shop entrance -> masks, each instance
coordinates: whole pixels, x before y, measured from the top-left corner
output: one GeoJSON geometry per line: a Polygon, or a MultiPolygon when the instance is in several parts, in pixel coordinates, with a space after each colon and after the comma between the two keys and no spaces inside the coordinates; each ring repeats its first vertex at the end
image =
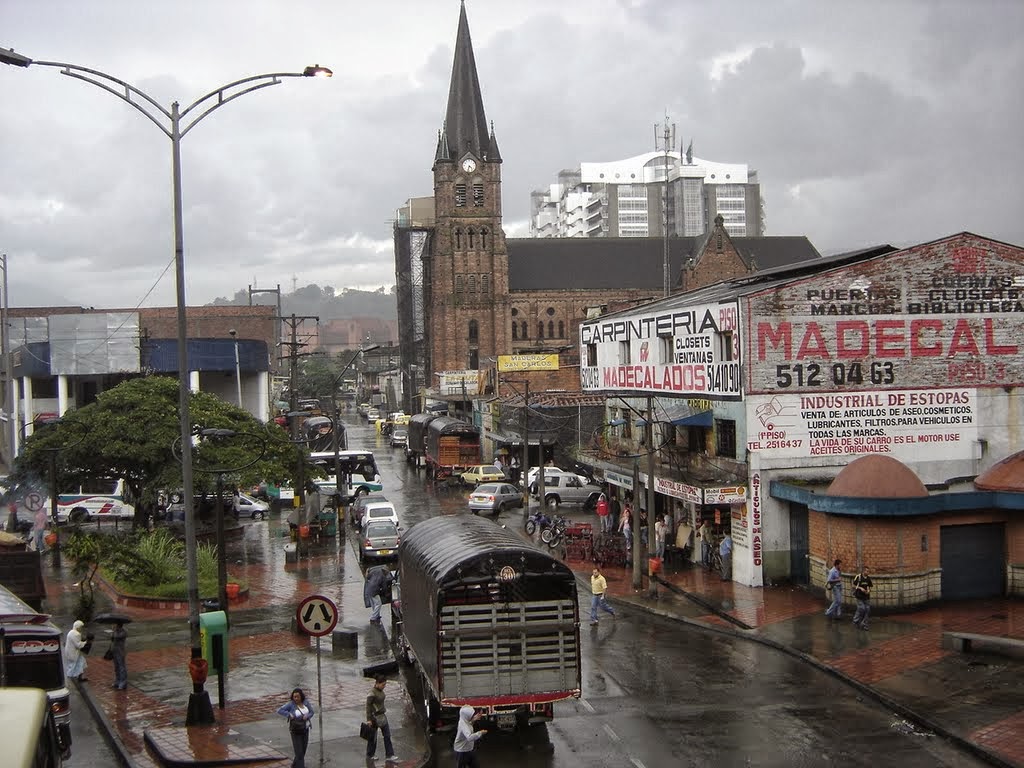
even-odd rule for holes
{"type": "Polygon", "coordinates": [[[808,507],[803,504],[791,502],[789,506],[790,564],[790,577],[793,583],[805,585],[809,583],[809,524],[808,507]]]}
{"type": "Polygon", "coordinates": [[[941,526],[941,595],[943,599],[962,599],[1001,596],[1005,594],[1005,532],[1003,523],[941,526]]]}

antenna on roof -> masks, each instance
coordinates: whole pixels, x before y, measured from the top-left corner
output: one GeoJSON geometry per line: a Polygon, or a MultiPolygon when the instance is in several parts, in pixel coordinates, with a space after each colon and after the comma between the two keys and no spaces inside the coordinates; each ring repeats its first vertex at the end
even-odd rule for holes
{"type": "MultiPolygon", "coordinates": [[[[669,203],[670,199],[669,190],[670,152],[675,150],[676,132],[676,126],[673,122],[670,126],[666,108],[665,121],[662,127],[661,144],[660,150],[664,152],[663,171],[662,223],[664,244],[663,251],[663,296],[668,297],[671,292],[670,261],[669,252],[669,203]]],[[[655,147],[658,151],[658,126],[655,125],[655,147]]]]}

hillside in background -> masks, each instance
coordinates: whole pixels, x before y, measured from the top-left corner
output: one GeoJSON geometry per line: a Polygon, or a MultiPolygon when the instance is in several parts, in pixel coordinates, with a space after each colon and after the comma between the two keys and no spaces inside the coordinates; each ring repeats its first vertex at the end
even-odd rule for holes
{"type": "MultiPolygon", "coordinates": [[[[357,317],[368,317],[397,321],[397,306],[394,286],[373,291],[346,289],[336,294],[333,287],[311,284],[289,293],[282,289],[281,302],[283,315],[315,315],[323,322],[330,320],[357,317]]],[[[241,289],[231,299],[218,297],[209,306],[236,306],[249,304],[249,289],[241,289]]],[[[253,296],[253,304],[276,305],[276,293],[258,293],[253,296]]]]}

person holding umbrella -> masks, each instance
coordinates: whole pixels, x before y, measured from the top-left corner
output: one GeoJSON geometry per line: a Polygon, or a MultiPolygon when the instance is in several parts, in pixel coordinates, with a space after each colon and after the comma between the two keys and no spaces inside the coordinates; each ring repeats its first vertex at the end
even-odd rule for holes
{"type": "Polygon", "coordinates": [[[127,668],[126,661],[127,651],[126,642],[128,634],[123,625],[130,622],[130,618],[119,614],[100,614],[94,620],[99,623],[113,624],[114,628],[111,633],[111,643],[103,658],[113,662],[114,670],[114,681],[111,687],[116,690],[127,690],[127,668]]]}

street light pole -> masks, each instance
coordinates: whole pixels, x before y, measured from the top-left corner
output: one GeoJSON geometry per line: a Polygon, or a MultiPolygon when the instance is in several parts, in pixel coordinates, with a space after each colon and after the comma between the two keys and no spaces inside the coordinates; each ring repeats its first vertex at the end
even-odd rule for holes
{"type": "Polygon", "coordinates": [[[243,408],[242,391],[240,368],[239,345],[238,346],[237,331],[234,329],[230,329],[229,334],[232,338],[234,342],[235,372],[236,376],[237,402],[239,409],[243,408]]]}
{"type": "MultiPolygon", "coordinates": [[[[190,384],[184,266],[180,144],[185,135],[203,119],[225,104],[248,93],[280,83],[282,78],[323,76],[328,78],[333,74],[330,69],[318,65],[309,67],[298,73],[269,73],[235,80],[208,93],[180,111],[178,101],[172,103],[169,111],[146,93],[120,79],[100,71],[66,63],[34,60],[10,49],[0,48],[0,63],[26,68],[31,65],[58,68],[62,74],[87,82],[110,93],[134,107],[148,118],[172,141],[172,183],[177,325],[177,359],[179,378],[179,409],[183,495],[186,502],[185,528],[187,595],[189,611],[191,653],[193,660],[201,657],[196,536],[194,514],[194,488],[192,468],[192,431],[189,412],[190,384]],[[180,122],[195,109],[201,109],[198,113],[183,129],[180,122]]],[[[197,682],[195,694],[206,694],[197,682]]],[[[190,702],[189,715],[193,712],[190,702]]]]}

